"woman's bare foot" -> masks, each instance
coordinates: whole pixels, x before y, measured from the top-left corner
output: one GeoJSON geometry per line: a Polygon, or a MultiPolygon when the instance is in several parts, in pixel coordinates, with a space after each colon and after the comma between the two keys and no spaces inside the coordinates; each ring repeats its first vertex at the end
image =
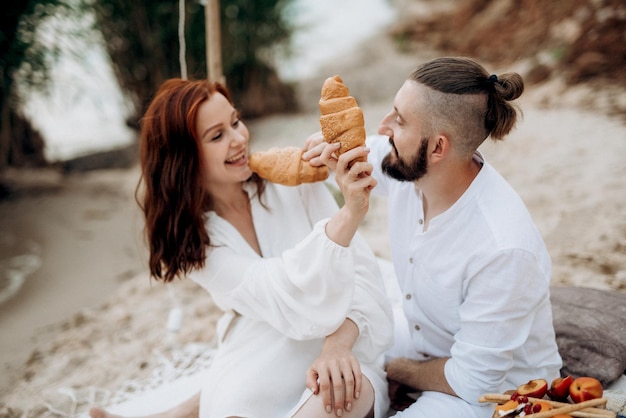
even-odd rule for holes
{"type": "Polygon", "coordinates": [[[92,407],[89,411],[89,416],[92,418],[121,418],[121,417],[117,415],[111,414],[100,408],[94,407],[92,407]]]}

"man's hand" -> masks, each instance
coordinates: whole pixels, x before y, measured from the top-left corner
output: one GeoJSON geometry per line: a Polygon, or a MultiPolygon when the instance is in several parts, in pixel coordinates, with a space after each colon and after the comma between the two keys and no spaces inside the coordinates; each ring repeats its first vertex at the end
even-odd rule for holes
{"type": "MultiPolygon", "coordinates": [[[[325,142],[324,138],[321,131],[320,131],[313,134],[306,139],[304,147],[305,151],[302,156],[302,159],[309,162],[313,166],[321,166],[325,164],[320,157],[322,153],[329,144],[325,142]]],[[[334,170],[335,166],[329,166],[330,170],[334,170]]],[[[335,162],[337,156],[335,154],[335,162]]]]}
{"type": "Polygon", "coordinates": [[[398,411],[402,411],[407,408],[416,401],[417,393],[420,392],[415,389],[403,384],[393,380],[388,380],[388,392],[390,400],[390,405],[393,410],[398,411]]]}
{"type": "Polygon", "coordinates": [[[416,391],[435,391],[445,393],[454,396],[458,396],[450,386],[445,377],[445,365],[449,358],[436,358],[426,361],[418,361],[413,359],[401,357],[391,359],[387,362],[386,367],[387,379],[404,385],[412,388],[416,391]]]}

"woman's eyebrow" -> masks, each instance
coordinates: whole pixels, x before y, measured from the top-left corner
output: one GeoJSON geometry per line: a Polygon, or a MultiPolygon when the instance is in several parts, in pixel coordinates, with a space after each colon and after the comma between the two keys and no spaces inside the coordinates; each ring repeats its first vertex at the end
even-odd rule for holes
{"type": "Polygon", "coordinates": [[[208,132],[220,126],[221,126],[221,122],[219,122],[209,127],[201,134],[200,139],[204,138],[208,132]]]}

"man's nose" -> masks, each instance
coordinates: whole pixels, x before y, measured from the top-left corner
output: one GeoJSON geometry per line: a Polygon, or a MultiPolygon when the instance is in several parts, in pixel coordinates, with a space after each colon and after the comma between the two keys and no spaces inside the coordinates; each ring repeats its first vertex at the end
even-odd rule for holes
{"type": "Polygon", "coordinates": [[[378,134],[384,135],[391,136],[390,133],[391,129],[389,127],[388,121],[391,116],[391,114],[387,114],[381,121],[379,124],[378,129],[378,134]]]}

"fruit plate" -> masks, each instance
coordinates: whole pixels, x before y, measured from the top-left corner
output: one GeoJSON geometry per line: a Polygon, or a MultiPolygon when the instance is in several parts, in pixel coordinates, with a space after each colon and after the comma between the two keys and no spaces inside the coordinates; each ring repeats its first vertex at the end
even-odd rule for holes
{"type": "Polygon", "coordinates": [[[518,407],[511,409],[507,406],[505,410],[498,410],[499,405],[505,405],[511,401],[511,396],[506,394],[485,394],[478,400],[481,402],[487,402],[496,403],[493,418],[514,418],[528,416],[534,418],[571,417],[582,418],[616,418],[616,414],[606,409],[607,399],[603,397],[577,403],[567,403],[538,398],[528,397],[518,403],[518,407]],[[542,404],[542,409],[530,413],[524,411],[525,404],[535,405],[542,404]]]}

